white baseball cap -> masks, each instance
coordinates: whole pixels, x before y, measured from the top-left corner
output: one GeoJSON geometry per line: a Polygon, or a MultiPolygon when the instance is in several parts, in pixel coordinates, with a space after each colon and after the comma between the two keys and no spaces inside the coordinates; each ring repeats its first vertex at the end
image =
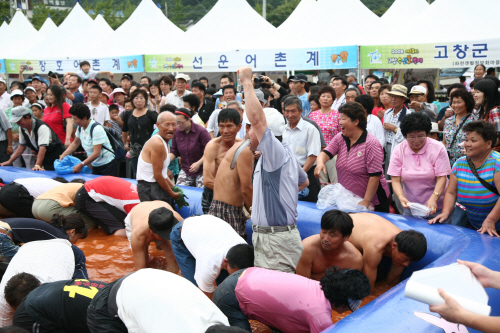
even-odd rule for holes
{"type": "MultiPolygon", "coordinates": [[[[267,125],[275,137],[276,136],[282,136],[285,130],[285,121],[283,115],[277,110],[273,108],[265,108],[263,109],[266,119],[267,125]]],[[[243,116],[243,121],[247,124],[251,124],[247,116],[246,110],[243,116]]]]}
{"type": "Polygon", "coordinates": [[[425,87],[418,85],[416,85],[412,87],[411,90],[408,95],[414,94],[418,94],[423,95],[427,94],[427,89],[425,87]]]}
{"type": "Polygon", "coordinates": [[[22,96],[23,98],[24,94],[21,90],[17,89],[16,89],[10,92],[12,93],[10,95],[11,101],[14,96],[22,96]]]}
{"type": "Polygon", "coordinates": [[[190,80],[190,77],[187,75],[182,73],[178,73],[180,74],[177,74],[175,78],[176,80],[179,79],[184,79],[186,82],[190,80]]]}

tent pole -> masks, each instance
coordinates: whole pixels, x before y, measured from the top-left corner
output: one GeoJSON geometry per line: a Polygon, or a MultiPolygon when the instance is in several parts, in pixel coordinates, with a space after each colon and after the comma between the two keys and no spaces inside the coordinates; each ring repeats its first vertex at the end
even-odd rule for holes
{"type": "Polygon", "coordinates": [[[361,81],[361,71],[360,54],[360,47],[358,44],[357,49],[357,81],[359,85],[361,81]]]}
{"type": "Polygon", "coordinates": [[[143,65],[143,76],[144,76],[148,75],[146,73],[145,58],[145,55],[142,55],[143,65]]]}

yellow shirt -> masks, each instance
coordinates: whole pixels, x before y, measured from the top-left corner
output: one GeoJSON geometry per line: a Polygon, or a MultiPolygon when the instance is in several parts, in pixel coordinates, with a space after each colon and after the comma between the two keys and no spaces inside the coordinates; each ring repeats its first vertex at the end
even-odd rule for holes
{"type": "Polygon", "coordinates": [[[62,207],[75,206],[75,203],[74,203],[77,191],[85,184],[77,183],[66,183],[68,184],[63,184],[56,187],[42,194],[35,199],[38,200],[44,200],[48,199],[53,200],[59,203],[62,207]]]}

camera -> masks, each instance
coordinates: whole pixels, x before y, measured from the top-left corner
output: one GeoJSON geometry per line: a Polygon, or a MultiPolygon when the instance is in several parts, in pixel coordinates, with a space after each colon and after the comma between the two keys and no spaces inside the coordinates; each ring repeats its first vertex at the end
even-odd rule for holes
{"type": "Polygon", "coordinates": [[[50,77],[54,79],[57,79],[58,78],[58,74],[55,72],[49,71],[48,73],[48,77],[50,77]]]}

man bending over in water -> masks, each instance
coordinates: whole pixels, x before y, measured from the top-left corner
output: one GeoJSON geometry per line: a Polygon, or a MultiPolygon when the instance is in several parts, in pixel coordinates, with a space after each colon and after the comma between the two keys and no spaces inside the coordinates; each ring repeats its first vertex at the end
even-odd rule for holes
{"type": "Polygon", "coordinates": [[[374,285],[377,278],[377,268],[381,261],[383,256],[392,257],[392,263],[387,276],[387,283],[397,283],[404,269],[411,262],[419,261],[425,256],[427,249],[427,244],[425,236],[420,232],[413,230],[409,230],[403,231],[385,219],[375,214],[367,213],[359,213],[355,214],[349,214],[353,220],[354,227],[351,235],[349,241],[362,253],[364,261],[363,271],[370,280],[372,294],[374,289],[374,285]]]}
{"type": "Polygon", "coordinates": [[[166,271],[177,273],[179,269],[170,245],[171,219],[174,225],[183,218],[165,201],[152,201],[142,202],[134,207],[125,219],[125,226],[126,234],[131,246],[135,268],[137,270],[148,267],[149,257],[148,249],[151,242],[155,242],[158,249],[163,250],[167,263],[166,271]]]}
{"type": "Polygon", "coordinates": [[[311,236],[302,241],[304,248],[303,252],[297,267],[296,274],[319,281],[324,276],[327,269],[333,266],[341,268],[362,270],[363,266],[363,257],[356,247],[348,241],[353,229],[353,220],[347,213],[337,210],[330,210],[323,215],[321,221],[321,230],[320,234],[311,236]]]}

